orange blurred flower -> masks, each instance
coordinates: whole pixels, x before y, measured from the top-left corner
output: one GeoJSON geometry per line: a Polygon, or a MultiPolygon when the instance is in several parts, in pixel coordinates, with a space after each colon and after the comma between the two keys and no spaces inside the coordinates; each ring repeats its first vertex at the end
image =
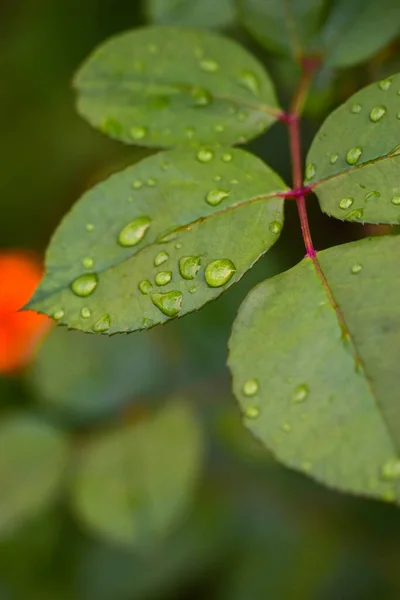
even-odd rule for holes
{"type": "Polygon", "coordinates": [[[30,311],[22,312],[17,312],[31,297],[42,275],[42,266],[31,254],[20,251],[6,251],[0,253],[0,373],[9,373],[20,369],[26,365],[32,357],[37,346],[52,324],[52,320],[45,316],[30,311]]]}

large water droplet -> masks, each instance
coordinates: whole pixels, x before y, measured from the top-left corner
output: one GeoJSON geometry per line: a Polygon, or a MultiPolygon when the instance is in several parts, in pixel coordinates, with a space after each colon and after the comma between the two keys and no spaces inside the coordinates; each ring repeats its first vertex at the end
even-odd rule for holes
{"type": "Polygon", "coordinates": [[[88,296],[92,294],[96,288],[98,284],[98,276],[94,273],[89,273],[91,274],[86,274],[79,277],[71,284],[71,289],[77,296],[84,297],[88,296]]]}
{"type": "Polygon", "coordinates": [[[355,165],[358,161],[360,158],[362,154],[362,148],[360,147],[354,147],[356,148],[351,148],[348,152],[346,156],[346,160],[349,165],[355,165]]]}
{"type": "Polygon", "coordinates": [[[370,120],[375,123],[379,121],[386,113],[386,107],[382,106],[377,106],[372,109],[369,116],[370,120]]]}
{"type": "Polygon", "coordinates": [[[82,261],[83,267],[87,269],[92,269],[94,265],[94,261],[93,258],[89,257],[84,257],[82,261]]]}
{"type": "Polygon", "coordinates": [[[346,215],[345,218],[348,221],[356,221],[360,219],[362,219],[364,212],[363,214],[363,209],[355,209],[346,215]]]}
{"type": "Polygon", "coordinates": [[[185,279],[189,280],[193,280],[196,276],[201,267],[201,256],[184,256],[179,261],[179,269],[181,276],[185,279]]]}
{"type": "Polygon", "coordinates": [[[394,458],[388,460],[382,467],[381,472],[382,478],[392,480],[400,478],[400,459],[394,458]]]}
{"type": "Polygon", "coordinates": [[[305,401],[309,393],[309,389],[307,385],[305,384],[299,384],[294,391],[292,396],[293,402],[298,403],[305,401]]]}
{"type": "Polygon", "coordinates": [[[213,73],[219,70],[219,63],[212,59],[204,59],[199,62],[200,67],[203,71],[213,73]]]}
{"type": "Polygon", "coordinates": [[[357,263],[352,266],[351,271],[353,274],[357,274],[361,272],[363,266],[357,263]]]}
{"type": "Polygon", "coordinates": [[[191,95],[193,102],[196,107],[204,107],[209,106],[213,102],[213,98],[212,94],[208,91],[202,88],[197,87],[192,89],[191,95]]]}
{"type": "Polygon", "coordinates": [[[248,406],[245,410],[245,416],[249,419],[255,419],[259,418],[260,414],[260,409],[256,406],[248,406]]]}
{"type": "Polygon", "coordinates": [[[253,396],[257,394],[259,390],[259,384],[257,379],[250,379],[245,382],[243,386],[243,391],[244,395],[249,396],[253,396]]]}
{"type": "Polygon", "coordinates": [[[354,198],[343,198],[339,203],[339,207],[344,210],[345,210],[351,207],[354,201],[354,198]]]}
{"type": "Polygon", "coordinates": [[[87,307],[83,307],[81,310],[81,314],[82,318],[90,318],[92,314],[92,313],[91,309],[87,307]]]}
{"type": "Polygon", "coordinates": [[[149,280],[144,280],[139,283],[139,288],[142,293],[142,294],[146,295],[150,293],[152,291],[153,287],[153,286],[149,280]]]}
{"type": "Polygon", "coordinates": [[[278,221],[274,221],[270,223],[269,228],[271,232],[275,234],[279,234],[280,233],[282,229],[282,225],[278,221]]]}
{"type": "Polygon", "coordinates": [[[165,293],[156,293],[151,296],[151,299],[154,305],[164,314],[169,317],[173,317],[177,315],[180,311],[182,306],[182,296],[181,292],[177,291],[172,291],[165,293]]]}
{"type": "Polygon", "coordinates": [[[145,137],[147,132],[147,128],[142,126],[135,126],[131,128],[130,133],[131,136],[133,140],[140,140],[144,138],[145,137]]]}
{"type": "Polygon", "coordinates": [[[236,271],[236,268],[233,262],[229,259],[219,259],[209,263],[205,270],[205,277],[207,284],[211,287],[220,287],[226,284],[232,277],[236,271]]]}
{"type": "Polygon", "coordinates": [[[238,79],[240,84],[244,87],[250,91],[255,95],[258,96],[260,89],[260,83],[258,77],[251,71],[243,71],[238,79]]]}
{"type": "Polygon", "coordinates": [[[157,273],[155,277],[155,281],[156,285],[161,286],[167,285],[172,279],[172,272],[170,271],[162,271],[164,272],[157,273]]]}
{"type": "Polygon", "coordinates": [[[216,189],[209,191],[206,197],[206,202],[212,206],[216,206],[220,204],[225,198],[229,196],[230,192],[228,191],[216,189]]]}
{"type": "Polygon", "coordinates": [[[110,314],[106,314],[103,316],[93,325],[92,330],[97,333],[107,332],[110,328],[111,323],[110,322],[110,314]]]}
{"type": "Polygon", "coordinates": [[[160,251],[156,256],[154,260],[154,265],[157,267],[161,265],[166,262],[169,258],[169,256],[167,252],[163,251],[160,251]]]}
{"type": "Polygon", "coordinates": [[[387,78],[381,81],[380,81],[378,85],[380,89],[384,91],[388,91],[390,88],[392,84],[392,80],[391,78],[387,78]]]}
{"type": "Polygon", "coordinates": [[[391,203],[395,205],[395,206],[399,206],[400,204],[400,196],[396,196],[391,199],[391,203]]]}
{"type": "Polygon", "coordinates": [[[200,149],[197,154],[197,160],[200,162],[205,163],[210,162],[213,158],[214,156],[212,151],[210,150],[204,149],[200,149]]]}
{"type": "Polygon", "coordinates": [[[308,181],[314,178],[316,174],[316,168],[315,164],[311,163],[310,163],[308,164],[307,164],[305,172],[305,177],[307,181],[308,181]]]}
{"type": "Polygon", "coordinates": [[[360,113],[362,109],[362,108],[361,104],[357,103],[354,103],[351,107],[351,113],[356,114],[360,113]]]}
{"type": "Polygon", "coordinates": [[[119,235],[118,240],[119,244],[125,247],[129,247],[138,244],[144,237],[151,223],[151,219],[147,216],[143,216],[136,219],[124,227],[121,231],[119,235]]]}
{"type": "Polygon", "coordinates": [[[65,313],[63,309],[59,309],[55,311],[54,310],[53,316],[52,314],[53,319],[57,321],[63,318],[65,313]]]}

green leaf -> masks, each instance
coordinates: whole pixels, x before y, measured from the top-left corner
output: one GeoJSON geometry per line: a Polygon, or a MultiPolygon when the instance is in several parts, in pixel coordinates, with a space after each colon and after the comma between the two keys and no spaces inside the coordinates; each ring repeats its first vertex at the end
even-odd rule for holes
{"type": "Polygon", "coordinates": [[[349,67],[367,60],[392,41],[400,34],[400,8],[398,0],[350,0],[339,0],[334,6],[315,44],[324,53],[324,63],[331,67],[349,67]]]}
{"type": "Polygon", "coordinates": [[[202,441],[199,427],[191,408],[184,401],[171,403],[153,417],[136,425],[132,425],[98,436],[83,448],[72,491],[74,505],[80,517],[94,530],[106,537],[125,544],[148,545],[167,533],[186,511],[195,493],[202,459],[202,441]]]}
{"type": "Polygon", "coordinates": [[[261,133],[274,123],[280,111],[271,82],[262,65],[249,53],[233,41],[201,30],[160,27],[147,27],[117,36],[96,50],[78,72],[75,82],[78,93],[78,112],[95,127],[107,134],[126,143],[157,147],[190,146],[209,143],[227,145],[245,142],[261,133]]]}
{"type": "Polygon", "coordinates": [[[68,444],[60,432],[48,425],[28,416],[16,415],[3,419],[0,425],[0,536],[8,535],[16,528],[48,507],[54,500],[61,487],[68,456],[68,444]]]}
{"type": "Polygon", "coordinates": [[[302,470],[323,483],[347,491],[400,502],[400,417],[398,395],[400,383],[398,360],[400,326],[398,260],[400,249],[400,238],[394,236],[367,239],[329,249],[317,254],[317,267],[308,257],[292,269],[260,284],[250,293],[240,309],[230,341],[229,365],[233,374],[233,386],[249,428],[284,463],[298,470],[302,470]]]}
{"type": "Polygon", "coordinates": [[[267,49],[282,54],[298,58],[307,53],[308,45],[320,24],[325,3],[325,0],[236,0],[241,21],[245,28],[267,49]]]}
{"type": "Polygon", "coordinates": [[[372,223],[388,223],[397,224],[400,220],[400,185],[398,176],[400,164],[400,73],[366,87],[355,94],[344,104],[337,109],[326,119],[313,142],[307,157],[306,184],[313,186],[323,211],[336,218],[372,223]]]}
{"type": "Polygon", "coordinates": [[[165,25],[206,27],[219,27],[229,25],[233,20],[233,9],[231,0],[204,0],[147,0],[146,5],[149,19],[156,23],[165,25]]]}
{"type": "Polygon", "coordinates": [[[143,329],[197,309],[218,296],[241,277],[253,264],[278,239],[283,220],[283,200],[275,194],[285,189],[284,183],[274,172],[257,158],[240,150],[211,150],[203,148],[198,151],[171,151],[152,156],[101,183],[85,194],[59,227],[48,249],[46,260],[47,274],[29,305],[31,309],[49,314],[62,323],[81,330],[110,333],[143,329]]]}

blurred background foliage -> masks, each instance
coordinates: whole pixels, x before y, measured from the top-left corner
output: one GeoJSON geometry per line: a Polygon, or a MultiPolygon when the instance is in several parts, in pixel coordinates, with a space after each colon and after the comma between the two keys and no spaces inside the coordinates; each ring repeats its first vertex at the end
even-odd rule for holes
{"type": "MultiPolygon", "coordinates": [[[[252,285],[297,263],[304,253],[295,207],[289,200],[286,207],[286,226],[278,244],[224,297],[192,315],[145,334],[104,338],[53,328],[24,369],[0,376],[0,600],[144,600],[148,599],[209,600],[397,600],[400,596],[400,514],[395,507],[336,493],[282,467],[244,430],[236,403],[231,396],[225,345],[238,307],[252,285]]],[[[0,240],[3,252],[26,251],[42,255],[54,228],[83,191],[112,172],[143,157],[147,151],[113,142],[88,127],[74,112],[74,97],[69,85],[74,71],[95,45],[116,33],[154,20],[162,23],[218,27],[251,49],[266,65],[275,80],[283,106],[287,106],[298,77],[296,65],[262,50],[238,25],[228,0],[84,0],[0,0],[0,113],[2,137],[0,190],[2,215],[0,240]]],[[[400,41],[395,40],[367,62],[347,70],[322,69],[312,89],[303,126],[303,143],[306,150],[322,119],[338,104],[366,83],[400,71],[400,41]]],[[[311,225],[318,249],[370,234],[380,234],[381,229],[341,223],[325,218],[311,199],[311,225]]],[[[286,132],[280,123],[249,146],[289,182],[290,172],[286,132]]],[[[0,329],[7,326],[3,290],[18,283],[11,277],[0,286],[0,329]]]]}

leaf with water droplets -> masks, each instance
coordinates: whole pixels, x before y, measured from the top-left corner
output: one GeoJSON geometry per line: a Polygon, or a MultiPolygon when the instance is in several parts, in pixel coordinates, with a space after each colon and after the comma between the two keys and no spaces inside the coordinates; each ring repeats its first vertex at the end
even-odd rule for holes
{"type": "Polygon", "coordinates": [[[400,154],[397,149],[400,141],[400,120],[398,116],[400,109],[400,73],[380,82],[374,83],[359,91],[327,118],[313,142],[307,158],[307,165],[313,165],[312,177],[306,179],[306,185],[312,185],[324,212],[336,218],[358,222],[400,224],[400,202],[396,202],[400,195],[400,186],[398,174],[400,167],[400,154]],[[359,106],[360,110],[354,112],[354,106],[359,106]]]}
{"type": "Polygon", "coordinates": [[[192,27],[212,28],[225,26],[231,23],[234,18],[233,9],[231,0],[198,0],[146,0],[146,6],[148,18],[156,24],[192,27]]]}
{"type": "Polygon", "coordinates": [[[242,47],[232,40],[201,30],[164,27],[147,27],[119,35],[98,48],[84,64],[76,76],[75,84],[78,94],[78,112],[94,126],[110,136],[126,143],[155,147],[190,146],[213,143],[224,145],[242,143],[259,135],[275,122],[280,111],[270,78],[260,63],[242,47]]]}
{"type": "Polygon", "coordinates": [[[78,458],[72,488],[72,497],[75,510],[87,526],[108,539],[124,544],[145,547],[163,537],[185,514],[195,493],[202,461],[203,446],[201,432],[193,410],[187,402],[176,401],[170,403],[157,413],[146,420],[98,435],[84,445],[78,458]]]}
{"type": "Polygon", "coordinates": [[[61,324],[85,331],[106,334],[144,329],[198,309],[207,302],[217,297],[238,280],[279,237],[283,222],[283,198],[276,196],[287,189],[281,179],[267,166],[255,157],[241,150],[202,147],[198,149],[168,151],[149,157],[98,185],[88,192],[64,219],[52,240],[46,256],[46,274],[30,304],[30,308],[49,314],[61,324]],[[82,261],[87,255],[92,258],[94,272],[87,273],[82,261]],[[93,224],[93,231],[85,230],[88,222],[93,224]],[[214,181],[218,176],[218,190],[214,181]]]}
{"type": "Polygon", "coordinates": [[[233,386],[248,427],[282,462],[311,476],[329,486],[359,494],[400,502],[400,409],[398,399],[400,384],[398,357],[400,349],[400,314],[398,309],[400,236],[387,236],[367,239],[326,250],[317,254],[317,263],[307,258],[290,270],[258,285],[249,294],[239,311],[229,344],[229,365],[233,375],[233,386]]]}

